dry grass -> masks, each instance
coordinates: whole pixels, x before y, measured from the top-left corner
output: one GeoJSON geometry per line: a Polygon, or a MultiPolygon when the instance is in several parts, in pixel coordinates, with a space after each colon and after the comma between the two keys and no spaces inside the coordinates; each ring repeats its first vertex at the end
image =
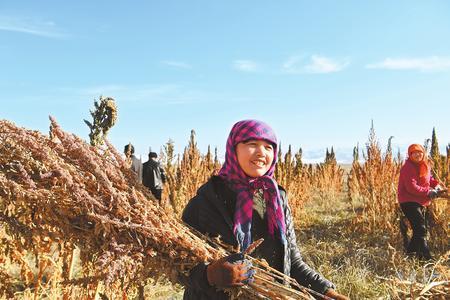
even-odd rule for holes
{"type": "Polygon", "coordinates": [[[429,299],[433,294],[438,298],[442,292],[449,293],[449,285],[440,285],[431,290],[427,296],[419,297],[419,286],[426,286],[431,277],[434,282],[446,281],[450,280],[449,260],[448,253],[440,252],[439,249],[433,248],[436,257],[441,259],[438,263],[428,265],[413,259],[406,258],[401,251],[402,247],[401,239],[397,239],[393,244],[389,235],[378,232],[370,232],[354,225],[355,214],[352,206],[345,197],[332,199],[311,201],[304,207],[305,213],[311,217],[307,222],[299,224],[298,241],[306,261],[335,283],[340,291],[350,296],[354,299],[429,299]],[[399,282],[410,280],[410,285],[399,282]],[[412,298],[408,298],[409,293],[416,295],[412,298]]]}

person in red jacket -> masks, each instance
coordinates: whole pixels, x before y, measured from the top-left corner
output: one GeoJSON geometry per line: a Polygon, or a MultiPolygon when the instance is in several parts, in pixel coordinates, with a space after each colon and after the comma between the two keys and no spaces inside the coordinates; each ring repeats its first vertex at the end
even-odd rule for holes
{"type": "Polygon", "coordinates": [[[420,259],[427,260],[432,259],[426,238],[427,233],[425,217],[426,209],[430,204],[432,199],[438,196],[440,192],[439,182],[431,176],[431,164],[427,157],[424,147],[418,144],[411,144],[408,149],[408,158],[405,162],[400,171],[400,176],[398,186],[398,201],[402,210],[412,227],[413,235],[407,246],[406,251],[407,255],[414,255],[420,259]]]}

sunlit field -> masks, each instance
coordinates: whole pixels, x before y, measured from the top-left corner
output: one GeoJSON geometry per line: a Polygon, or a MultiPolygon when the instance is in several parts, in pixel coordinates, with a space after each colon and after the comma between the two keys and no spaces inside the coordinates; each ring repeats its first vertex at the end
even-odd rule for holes
{"type": "MultiPolygon", "coordinates": [[[[170,273],[171,267],[180,268],[181,252],[173,252],[166,258],[165,249],[170,246],[163,240],[144,255],[138,256],[141,250],[129,249],[120,234],[153,234],[143,224],[139,229],[121,226],[94,213],[100,207],[117,220],[135,208],[113,204],[129,189],[126,184],[136,184],[114,173],[115,164],[101,155],[87,152],[82,141],[55,130],[56,136],[42,143],[54,150],[59,156],[43,151],[41,156],[36,156],[36,141],[43,138],[36,133],[26,133],[11,123],[2,121],[0,131],[0,298],[24,299],[182,299],[183,288],[170,273]],[[76,193],[81,202],[89,198],[92,214],[83,214],[70,204],[71,193],[76,193]],[[115,247],[111,252],[101,249],[108,238],[116,239],[109,244],[115,247]],[[70,192],[63,191],[62,176],[66,185],[75,181],[70,192]],[[105,201],[110,197],[110,207],[105,207],[94,198],[99,197],[105,201]],[[65,227],[70,228],[70,236],[61,235],[65,227]],[[115,257],[106,255],[96,256],[91,253],[114,253],[115,257]],[[102,273],[98,263],[109,267],[102,273]],[[138,267],[143,265],[159,266],[149,269],[138,267]],[[103,242],[96,245],[95,234],[103,242]],[[149,263],[145,255],[152,256],[149,263]],[[84,171],[91,169],[89,176],[84,171]]],[[[393,152],[389,141],[379,141],[372,127],[369,131],[367,144],[359,149],[355,147],[352,165],[341,166],[337,162],[333,149],[325,151],[323,164],[303,164],[300,145],[290,146],[279,154],[275,176],[279,184],[287,190],[297,232],[298,243],[305,261],[335,283],[339,292],[349,295],[353,299],[445,299],[450,292],[448,200],[444,198],[434,200],[429,210],[428,222],[430,247],[434,256],[434,261],[423,262],[404,256],[404,239],[411,235],[410,229],[402,233],[399,226],[401,222],[407,225],[398,207],[396,197],[399,170],[403,162],[399,154],[393,152]]],[[[149,193],[131,190],[147,205],[153,205],[167,216],[178,220],[185,205],[203,183],[220,169],[217,151],[209,148],[203,154],[197,146],[193,130],[183,153],[174,154],[174,143],[170,140],[163,148],[160,157],[168,178],[165,188],[161,208],[157,206],[149,193]]],[[[450,179],[450,145],[445,154],[436,153],[437,140],[435,135],[428,147],[435,165],[435,176],[448,186],[450,179]]]]}

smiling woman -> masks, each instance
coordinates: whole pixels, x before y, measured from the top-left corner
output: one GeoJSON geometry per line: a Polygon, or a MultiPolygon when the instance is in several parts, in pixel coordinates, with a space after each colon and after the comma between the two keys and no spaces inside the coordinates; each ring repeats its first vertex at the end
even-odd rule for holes
{"type": "Polygon", "coordinates": [[[277,159],[277,137],[270,126],[258,120],[243,120],[233,125],[227,141],[225,161],[218,175],[212,177],[197,191],[197,195],[190,200],[183,213],[182,220],[202,233],[215,237],[219,237],[223,242],[235,249],[239,249],[237,253],[212,262],[210,264],[200,263],[191,269],[186,284],[184,299],[229,299],[228,295],[221,290],[226,288],[251,284],[254,279],[258,280],[258,275],[251,263],[252,259],[246,255],[255,243],[261,243],[254,252],[253,257],[257,259],[263,259],[277,271],[293,278],[303,287],[311,287],[311,291],[323,298],[323,295],[342,300],[349,299],[335,292],[335,286],[307,265],[303,260],[297,245],[293,221],[285,190],[279,186],[273,177],[277,159]]]}
{"type": "Polygon", "coordinates": [[[253,177],[259,177],[265,175],[266,173],[272,165],[274,158],[274,145],[268,141],[262,140],[251,140],[239,143],[238,143],[236,147],[236,152],[239,164],[242,169],[248,176],[253,177]]]}

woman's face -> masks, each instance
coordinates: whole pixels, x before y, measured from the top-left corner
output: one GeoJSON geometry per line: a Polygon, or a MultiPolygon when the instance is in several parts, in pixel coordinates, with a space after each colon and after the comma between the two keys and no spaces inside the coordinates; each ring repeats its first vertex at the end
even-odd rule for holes
{"type": "Polygon", "coordinates": [[[274,149],[271,143],[267,142],[263,140],[249,140],[249,141],[238,143],[236,147],[236,153],[239,165],[245,173],[247,175],[251,177],[259,177],[265,175],[270,168],[274,159],[274,149]]]}
{"type": "Polygon", "coordinates": [[[417,163],[423,160],[424,155],[423,152],[419,151],[415,151],[411,153],[411,159],[412,161],[417,163]]]}

